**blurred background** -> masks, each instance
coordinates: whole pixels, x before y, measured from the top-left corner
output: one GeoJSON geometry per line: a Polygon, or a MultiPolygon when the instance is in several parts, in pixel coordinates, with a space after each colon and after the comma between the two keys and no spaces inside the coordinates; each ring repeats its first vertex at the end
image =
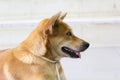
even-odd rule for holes
{"type": "Polygon", "coordinates": [[[0,0],[0,49],[3,49],[15,47],[28,36],[30,32],[34,29],[41,20],[45,18],[50,17],[56,13],[60,11],[68,13],[67,17],[63,20],[66,22],[70,25],[73,30],[73,31],[78,37],[82,38],[90,43],[91,45],[89,49],[82,53],[82,58],[80,59],[73,59],[65,58],[67,59],[62,59],[61,62],[65,71],[66,76],[68,80],[120,80],[120,0],[0,0]]]}

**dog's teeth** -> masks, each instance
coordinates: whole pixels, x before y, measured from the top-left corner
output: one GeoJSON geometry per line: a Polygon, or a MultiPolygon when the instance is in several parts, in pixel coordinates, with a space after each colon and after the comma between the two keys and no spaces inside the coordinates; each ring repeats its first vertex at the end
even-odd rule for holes
{"type": "Polygon", "coordinates": [[[69,50],[70,52],[72,51],[70,50],[69,50]]]}
{"type": "Polygon", "coordinates": [[[74,51],[67,48],[64,48],[65,50],[70,52],[73,53],[74,53],[74,51]]]}

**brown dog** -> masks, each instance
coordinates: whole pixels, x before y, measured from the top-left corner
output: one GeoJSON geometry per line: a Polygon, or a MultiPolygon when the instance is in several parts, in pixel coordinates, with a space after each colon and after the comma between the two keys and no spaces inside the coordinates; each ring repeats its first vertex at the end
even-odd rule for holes
{"type": "Polygon", "coordinates": [[[25,40],[19,45],[15,48],[11,49],[3,50],[0,51],[0,80],[66,80],[63,70],[59,61],[62,57],[80,58],[80,53],[89,47],[89,44],[83,40],[78,38],[73,34],[71,29],[70,28],[66,23],[62,21],[66,14],[63,15],[62,16],[60,12],[48,19],[45,19],[41,21],[41,22],[36,29],[32,31],[32,32],[26,40],[25,40]]]}

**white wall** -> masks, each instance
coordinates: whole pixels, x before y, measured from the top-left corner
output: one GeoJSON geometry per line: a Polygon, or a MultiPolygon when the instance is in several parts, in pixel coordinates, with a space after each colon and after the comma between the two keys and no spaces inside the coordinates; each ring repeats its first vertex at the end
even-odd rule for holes
{"type": "Polygon", "coordinates": [[[84,18],[103,17],[119,17],[120,15],[120,0],[51,0],[53,1],[49,0],[0,0],[0,20],[31,20],[36,19],[38,20],[44,17],[47,17],[59,11],[65,11],[69,13],[68,18],[73,18],[77,19],[84,18]]]}
{"type": "MultiPolygon", "coordinates": [[[[0,21],[1,25],[0,26],[4,26],[5,28],[6,24],[8,27],[9,22],[19,21],[16,23],[20,22],[21,27],[22,26],[24,26],[21,22],[27,22],[27,21],[30,23],[26,23],[27,25],[30,24],[29,26],[34,25],[33,21],[34,22],[37,24],[40,20],[44,18],[49,17],[54,14],[60,11],[67,12],[69,13],[65,19],[68,20],[72,27],[75,31],[78,36],[89,40],[93,46],[109,46],[107,45],[114,46],[119,46],[120,42],[120,38],[115,35],[120,35],[120,27],[119,29],[120,23],[120,0],[51,0],[28,0],[0,0],[0,21]],[[76,32],[76,30],[78,30],[81,32],[76,32]],[[95,24],[97,23],[102,23],[100,24],[95,24]],[[77,26],[75,29],[74,26],[77,26]],[[80,23],[84,23],[83,25],[80,23]],[[91,24],[86,24],[89,23],[91,24]]],[[[0,33],[4,33],[3,28],[1,30],[2,32],[0,33]]],[[[19,29],[16,28],[16,32],[18,32],[19,29]]],[[[6,31],[10,30],[12,32],[11,28],[6,31]]],[[[15,26],[17,25],[12,25],[15,26]]],[[[5,40],[4,42],[6,43],[5,40]]],[[[2,43],[3,45],[3,42],[2,43]]]]}

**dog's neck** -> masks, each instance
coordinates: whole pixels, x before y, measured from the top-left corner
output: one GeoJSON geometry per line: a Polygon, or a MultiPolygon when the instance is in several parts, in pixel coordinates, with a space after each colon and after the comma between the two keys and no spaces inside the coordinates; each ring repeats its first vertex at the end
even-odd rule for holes
{"type": "Polygon", "coordinates": [[[47,45],[47,51],[49,51],[45,53],[44,57],[54,61],[58,61],[56,62],[60,61],[60,58],[57,54],[57,52],[51,50],[54,50],[52,49],[47,45]]]}

